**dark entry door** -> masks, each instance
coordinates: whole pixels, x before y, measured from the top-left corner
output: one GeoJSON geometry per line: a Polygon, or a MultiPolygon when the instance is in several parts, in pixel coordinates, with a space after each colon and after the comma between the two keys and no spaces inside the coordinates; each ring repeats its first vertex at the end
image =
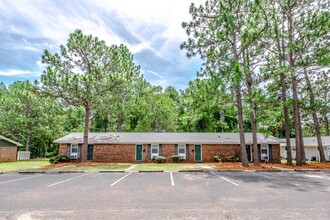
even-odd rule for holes
{"type": "Polygon", "coordinates": [[[88,145],[87,159],[89,160],[93,160],[93,145],[88,145]]]}
{"type": "Polygon", "coordinates": [[[136,161],[142,161],[142,158],[143,148],[142,144],[138,144],[137,146],[136,144],[136,161]]]}
{"type": "Polygon", "coordinates": [[[246,146],[247,154],[247,158],[250,163],[252,161],[251,152],[251,146],[249,145],[246,146]]]}
{"type": "Polygon", "coordinates": [[[195,162],[202,162],[202,152],[201,145],[195,145],[194,154],[195,152],[195,162]]]}

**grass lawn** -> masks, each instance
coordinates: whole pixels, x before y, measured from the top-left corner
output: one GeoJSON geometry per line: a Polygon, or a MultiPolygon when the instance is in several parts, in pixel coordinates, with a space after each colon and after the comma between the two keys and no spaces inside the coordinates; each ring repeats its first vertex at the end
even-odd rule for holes
{"type": "MultiPolygon", "coordinates": [[[[197,164],[179,163],[167,163],[163,164],[151,163],[144,163],[146,164],[141,164],[130,171],[157,171],[161,170],[165,171],[169,171],[188,170],[201,170],[206,168],[203,168],[203,164],[197,164]]],[[[210,168],[210,165],[206,165],[209,166],[210,168]]]]}
{"type": "Polygon", "coordinates": [[[66,171],[83,171],[88,172],[107,171],[115,171],[124,170],[130,167],[130,164],[126,163],[122,163],[124,164],[118,164],[100,165],[81,166],[77,166],[73,165],[63,167],[57,170],[66,171]]]}
{"type": "Polygon", "coordinates": [[[0,165],[0,172],[13,172],[24,171],[28,171],[45,170],[48,165],[50,165],[48,159],[46,160],[35,160],[25,161],[7,162],[1,162],[0,165]]]}

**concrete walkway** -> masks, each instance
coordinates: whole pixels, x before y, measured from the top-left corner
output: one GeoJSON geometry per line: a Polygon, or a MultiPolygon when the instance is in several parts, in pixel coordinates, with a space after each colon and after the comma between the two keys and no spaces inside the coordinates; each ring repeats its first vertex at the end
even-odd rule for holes
{"type": "Polygon", "coordinates": [[[130,167],[129,167],[126,169],[124,170],[127,171],[131,170],[139,166],[141,164],[131,164],[130,167]]]}

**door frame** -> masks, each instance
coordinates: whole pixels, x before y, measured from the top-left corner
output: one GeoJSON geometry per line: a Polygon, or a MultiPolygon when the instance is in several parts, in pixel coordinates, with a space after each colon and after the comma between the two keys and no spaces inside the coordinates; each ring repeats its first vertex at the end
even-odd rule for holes
{"type": "Polygon", "coordinates": [[[143,144],[136,144],[135,147],[135,161],[143,161],[143,144]],[[138,145],[141,145],[142,147],[141,156],[141,160],[137,160],[137,149],[138,145]]]}
{"type": "Polygon", "coordinates": [[[194,147],[194,161],[197,162],[202,162],[202,144],[195,144],[194,147]],[[200,156],[201,160],[200,161],[196,161],[196,145],[199,145],[200,147],[200,156]]]}

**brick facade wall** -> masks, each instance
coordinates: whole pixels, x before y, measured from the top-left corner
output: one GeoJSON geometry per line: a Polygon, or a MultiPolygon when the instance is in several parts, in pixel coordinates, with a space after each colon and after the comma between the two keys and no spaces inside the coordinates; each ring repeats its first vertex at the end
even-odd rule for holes
{"type": "Polygon", "coordinates": [[[94,148],[94,161],[105,162],[135,162],[135,157],[136,145],[134,144],[118,144],[106,145],[104,144],[100,145],[95,143],[94,148]]]}
{"type": "MultiPolygon", "coordinates": [[[[136,144],[94,144],[94,161],[105,162],[135,162],[136,156],[136,144]]],[[[233,156],[241,157],[240,145],[213,144],[202,144],[202,162],[213,162],[213,157],[218,156],[221,158],[233,156]]],[[[167,158],[167,162],[171,162],[171,158],[175,153],[175,144],[162,144],[162,155],[167,158]]],[[[280,145],[272,145],[272,150],[273,160],[269,161],[277,163],[280,162],[280,145]]],[[[153,161],[148,159],[148,144],[143,144],[143,162],[151,162],[153,161]]],[[[189,144],[189,160],[185,160],[188,162],[194,162],[194,144],[189,144]]],[[[61,144],[59,148],[59,154],[67,155],[67,144],[61,144]]],[[[16,152],[15,157],[16,159],[16,152]]]]}
{"type": "Polygon", "coordinates": [[[17,147],[0,147],[0,162],[7,162],[16,161],[17,155],[17,147]]]}

